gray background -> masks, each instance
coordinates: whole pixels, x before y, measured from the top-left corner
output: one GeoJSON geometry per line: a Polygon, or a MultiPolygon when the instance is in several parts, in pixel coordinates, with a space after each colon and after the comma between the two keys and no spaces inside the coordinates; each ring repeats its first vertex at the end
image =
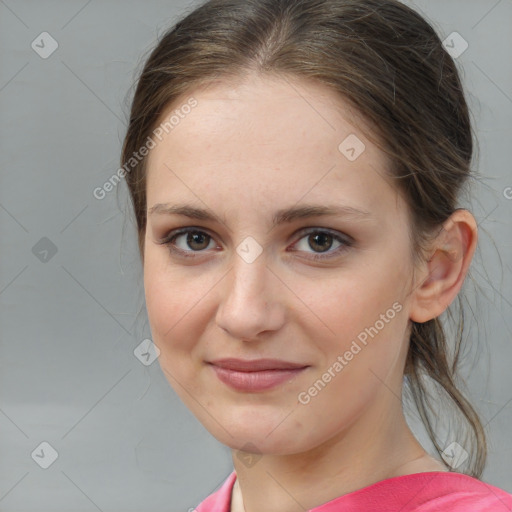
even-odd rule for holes
{"type": "MultiPolygon", "coordinates": [[[[186,511],[218,487],[233,468],[229,449],[216,441],[178,400],[156,362],[145,367],[132,351],[151,333],[145,316],[141,269],[136,248],[135,230],[123,184],[99,201],[91,193],[116,172],[127,115],[130,88],[144,57],[164,30],[195,4],[177,0],[99,1],[0,0],[0,153],[1,169],[0,206],[1,244],[0,268],[1,334],[0,375],[0,511],[186,511]],[[58,459],[47,469],[42,469],[30,455],[45,440],[58,452],[58,459]],[[30,45],[45,30],[60,46],[51,56],[43,60],[30,45]]],[[[510,64],[512,0],[488,1],[417,1],[411,4],[431,20],[443,39],[455,30],[470,44],[458,59],[481,147],[477,167],[484,176],[464,205],[473,210],[480,227],[480,245],[469,282],[479,285],[477,293],[466,288],[478,318],[471,325],[465,369],[469,391],[489,434],[490,452],[484,480],[512,492],[512,401],[512,332],[511,227],[512,202],[504,193],[512,184],[512,68],[510,64]]],[[[424,435],[412,417],[411,422],[422,441],[424,435]]]]}

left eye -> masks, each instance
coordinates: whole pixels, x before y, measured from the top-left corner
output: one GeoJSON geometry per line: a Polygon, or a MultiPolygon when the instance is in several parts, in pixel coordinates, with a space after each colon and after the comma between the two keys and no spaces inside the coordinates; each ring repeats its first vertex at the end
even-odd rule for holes
{"type": "Polygon", "coordinates": [[[350,241],[328,231],[321,231],[317,230],[315,231],[311,231],[299,239],[299,241],[294,244],[294,247],[300,247],[302,242],[302,247],[307,248],[319,249],[319,252],[315,252],[312,259],[319,259],[331,257],[346,249],[351,245],[350,241]],[[339,244],[335,250],[329,251],[335,241],[339,244]],[[327,252],[326,256],[322,255],[327,252]]]}
{"type": "MultiPolygon", "coordinates": [[[[306,257],[315,260],[329,258],[334,256],[348,249],[353,243],[349,237],[344,237],[326,230],[315,229],[303,234],[301,238],[293,244],[292,252],[307,252],[306,248],[318,249],[320,252],[314,252],[312,257],[306,257]],[[339,243],[338,247],[334,251],[329,251],[335,241],[339,243]],[[297,249],[302,243],[303,249],[297,249]]],[[[193,253],[204,252],[213,240],[213,237],[207,233],[193,228],[187,228],[174,232],[158,243],[167,246],[171,253],[179,256],[190,257],[196,257],[193,253]],[[182,241],[181,248],[176,241],[183,237],[185,237],[182,241]]]]}

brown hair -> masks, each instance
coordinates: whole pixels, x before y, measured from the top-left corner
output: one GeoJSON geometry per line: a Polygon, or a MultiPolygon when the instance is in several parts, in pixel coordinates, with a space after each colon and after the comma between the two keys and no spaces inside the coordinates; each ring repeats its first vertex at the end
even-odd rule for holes
{"type": "MultiPolygon", "coordinates": [[[[455,210],[460,191],[471,174],[473,135],[469,114],[457,68],[430,24],[412,9],[394,0],[209,0],[184,17],[165,33],[146,61],[137,83],[122,151],[121,165],[126,166],[156,128],[163,112],[193,90],[219,80],[229,83],[251,72],[276,76],[315,80],[329,87],[359,112],[373,130],[368,136],[390,157],[392,175],[409,207],[411,222],[409,227],[415,261],[423,257],[430,238],[455,210]]],[[[409,349],[405,370],[406,382],[432,443],[440,454],[443,449],[435,433],[436,412],[429,388],[431,384],[449,400],[464,423],[465,437],[456,440],[470,452],[465,472],[474,477],[481,477],[487,454],[484,429],[475,410],[457,387],[457,371],[464,319],[459,293],[460,312],[453,354],[449,353],[446,336],[439,317],[423,323],[412,322],[409,349]]],[[[132,164],[126,178],[137,226],[140,255],[143,261],[146,223],[146,158],[140,158],[132,164]]]]}

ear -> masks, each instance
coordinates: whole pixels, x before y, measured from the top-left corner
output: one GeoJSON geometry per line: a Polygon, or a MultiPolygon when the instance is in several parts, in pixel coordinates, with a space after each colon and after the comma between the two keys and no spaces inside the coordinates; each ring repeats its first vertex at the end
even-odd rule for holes
{"type": "Polygon", "coordinates": [[[457,209],[445,222],[441,230],[432,243],[429,259],[423,263],[421,271],[412,292],[410,314],[410,319],[418,323],[422,323],[437,317],[445,311],[457,295],[462,286],[471,262],[477,243],[478,235],[477,224],[472,214],[464,209],[457,209]]]}

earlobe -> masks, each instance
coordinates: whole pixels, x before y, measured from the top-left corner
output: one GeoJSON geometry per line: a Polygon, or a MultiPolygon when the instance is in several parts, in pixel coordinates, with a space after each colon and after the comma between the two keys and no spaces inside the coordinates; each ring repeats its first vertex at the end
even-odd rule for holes
{"type": "Polygon", "coordinates": [[[454,300],[462,286],[471,262],[477,243],[477,227],[475,219],[469,211],[462,209],[457,209],[443,225],[441,230],[432,243],[429,259],[424,262],[422,275],[413,289],[410,313],[410,319],[415,322],[422,323],[437,317],[443,313],[454,300]]]}

